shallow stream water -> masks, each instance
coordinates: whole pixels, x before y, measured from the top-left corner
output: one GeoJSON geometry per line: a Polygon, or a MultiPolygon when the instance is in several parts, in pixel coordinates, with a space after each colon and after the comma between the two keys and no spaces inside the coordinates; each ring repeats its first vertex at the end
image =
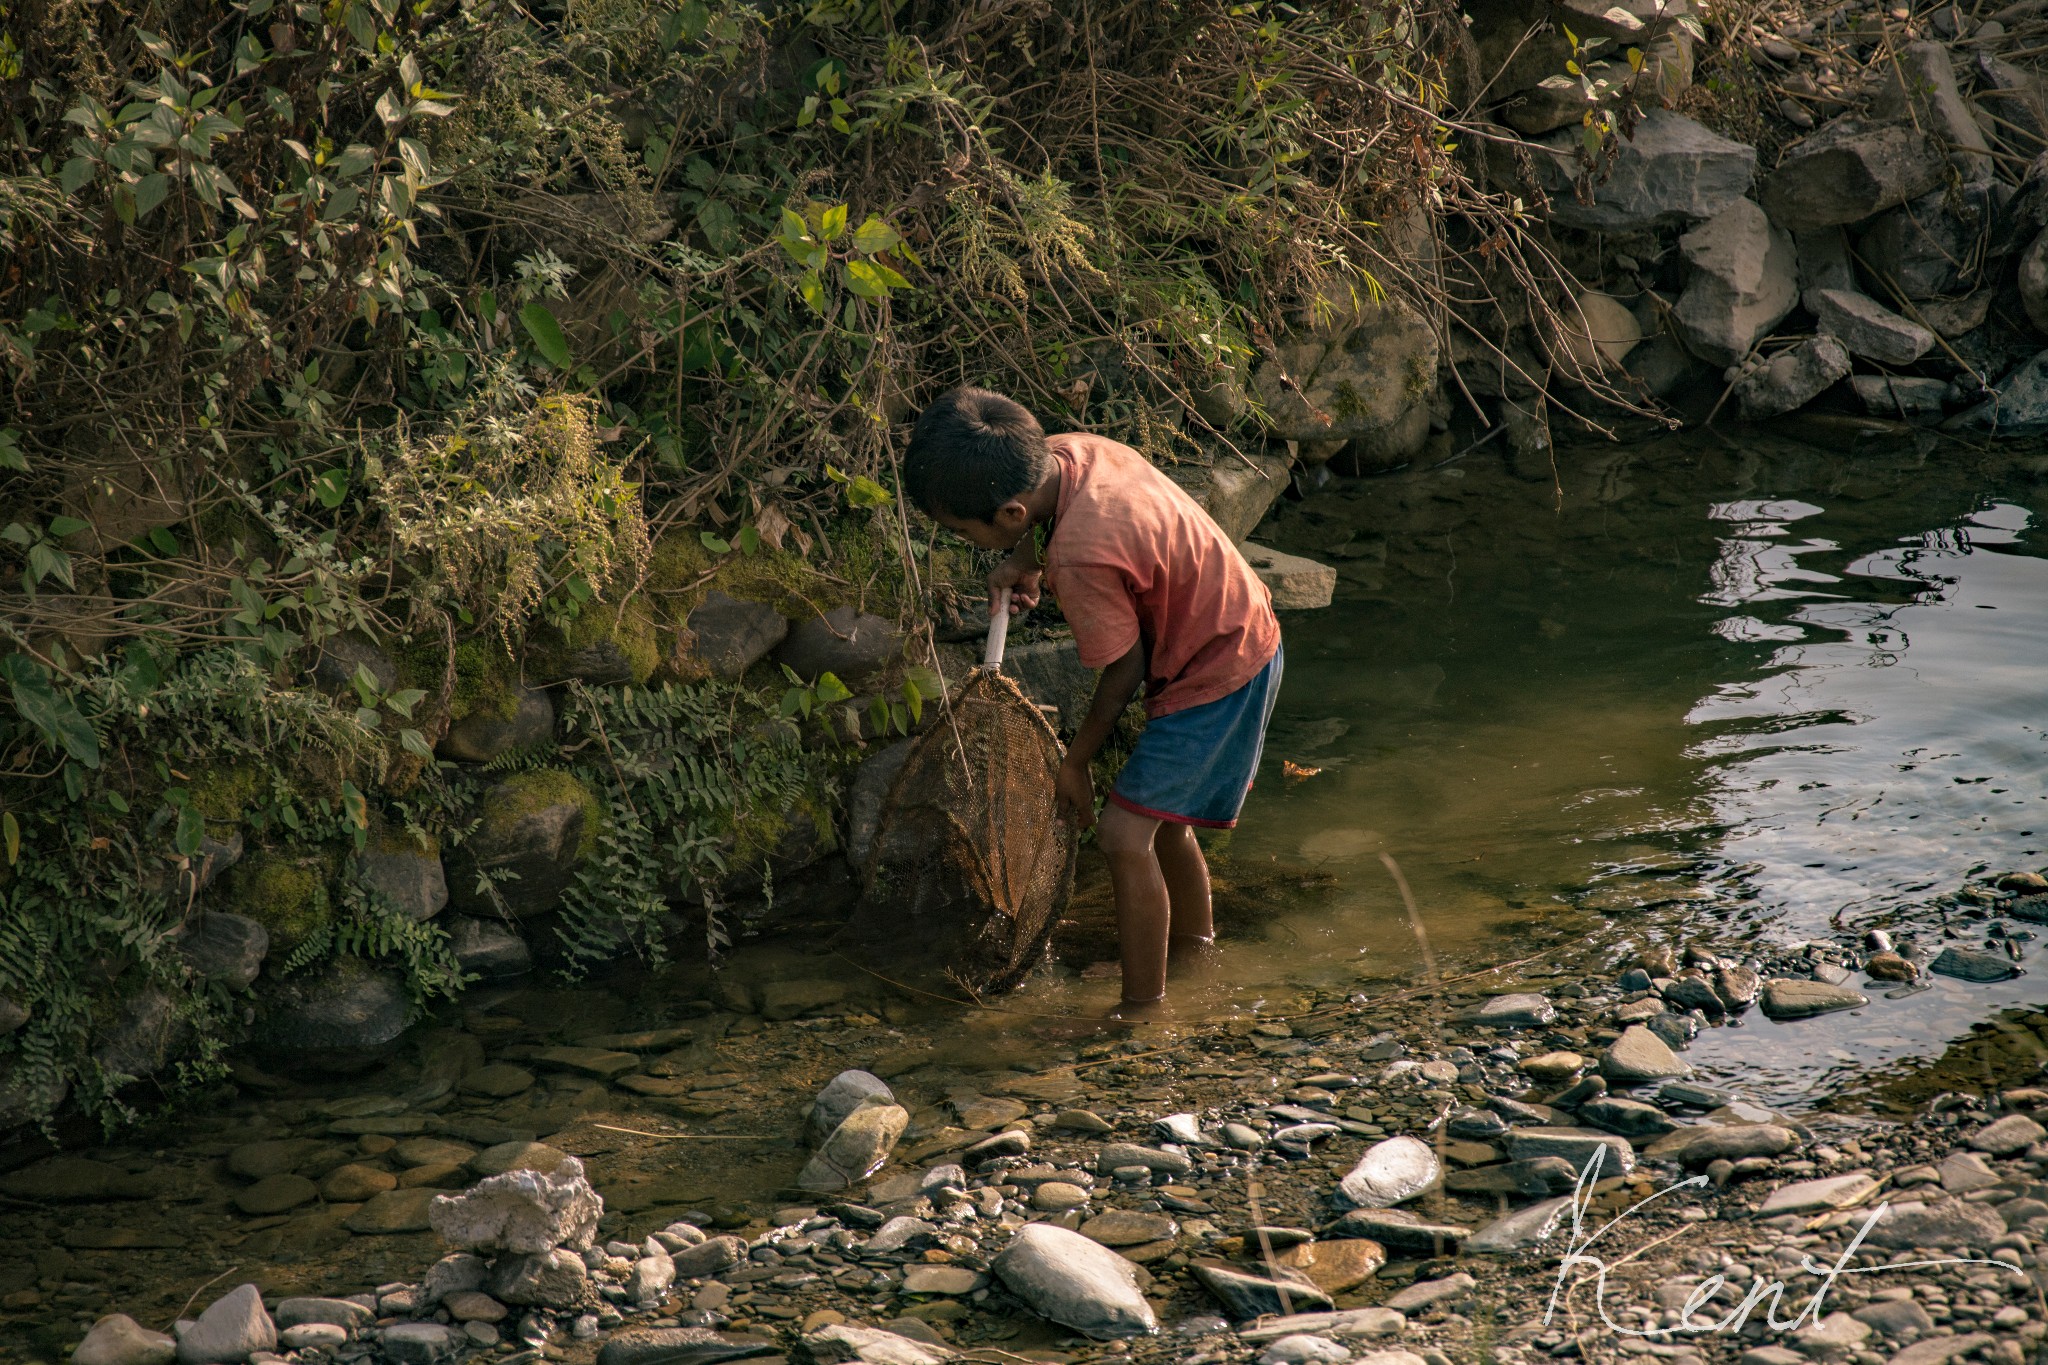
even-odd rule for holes
{"type": "MultiPolygon", "coordinates": [[[[1406,1029],[1432,1018],[1433,980],[1470,992],[1524,985],[1567,994],[1601,982],[1653,942],[1746,954],[1816,939],[1850,943],[1871,927],[1981,943],[1986,925],[1946,916],[1935,899],[1987,873],[2048,863],[2048,457],[1839,425],[1686,437],[1565,452],[1558,473],[1519,477],[1486,449],[1447,466],[1343,483],[1281,505],[1257,538],[1339,567],[1336,604],[1287,618],[1288,672],[1259,779],[1237,832],[1214,843],[1223,943],[1206,975],[1174,986],[1181,1021],[1249,1026],[1349,998],[1361,1007],[1330,1027],[1406,1029]]],[[[413,1174],[375,1131],[429,1133],[474,1147],[541,1135],[585,1159],[610,1208],[630,1222],[702,1207],[734,1227],[766,1217],[804,1159],[795,1136],[806,1099],[841,1066],[864,1065],[889,1078],[922,1132],[961,1122],[981,1096],[1017,1096],[1002,1113],[1079,1103],[1205,1103],[1194,1091],[1274,1083],[1245,1067],[1180,1065],[1167,1031],[1148,1030],[1104,1073],[1112,1046],[1075,1021],[1104,1012],[1117,990],[1100,875],[1088,877],[1053,962],[1017,994],[975,1009],[888,987],[835,948],[844,888],[790,887],[767,935],[740,944],[716,978],[695,960],[563,988],[538,980],[480,989],[372,1071],[339,1079],[238,1070],[237,1087],[86,1155],[83,1193],[0,1204],[17,1257],[0,1271],[0,1356],[54,1360],[85,1322],[116,1305],[160,1327],[208,1280],[239,1272],[273,1290],[337,1292],[416,1276],[439,1252],[430,1234],[362,1235],[336,1198],[252,1215],[225,1159],[252,1140],[302,1140],[298,1169],[314,1177],[349,1159],[413,1174]],[[547,1046],[668,1024],[694,1035],[612,1086],[543,1061],[547,1046]],[[515,1094],[482,1095],[452,1082],[484,1057],[541,1072],[515,1094]],[[757,1013],[765,985],[798,983],[817,1003],[785,1009],[757,1013]]],[[[1969,1052],[1999,1013],[2048,1003],[2039,970],[1993,986],[1951,981],[1813,1021],[1709,1028],[1685,1055],[1704,1076],[1788,1109],[1836,1106],[1969,1052]]]]}

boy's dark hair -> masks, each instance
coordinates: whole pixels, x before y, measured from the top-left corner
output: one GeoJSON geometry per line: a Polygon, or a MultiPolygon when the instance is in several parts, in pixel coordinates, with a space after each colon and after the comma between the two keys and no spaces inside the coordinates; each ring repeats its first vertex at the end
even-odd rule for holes
{"type": "Polygon", "coordinates": [[[1024,406],[1007,397],[978,387],[962,386],[939,396],[918,416],[901,471],[906,493],[922,511],[988,523],[1000,506],[1039,486],[1052,473],[1052,460],[1041,425],[1024,406]]]}

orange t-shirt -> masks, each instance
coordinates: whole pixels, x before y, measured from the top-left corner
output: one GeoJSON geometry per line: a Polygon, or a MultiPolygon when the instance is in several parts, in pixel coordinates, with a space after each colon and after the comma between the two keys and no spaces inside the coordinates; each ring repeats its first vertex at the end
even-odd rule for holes
{"type": "Polygon", "coordinates": [[[1142,640],[1147,658],[1147,712],[1157,716],[1215,701],[1243,687],[1273,659],[1281,637],[1268,590],[1211,517],[1184,491],[1135,450],[1101,436],[1068,432],[1047,439],[1062,476],[1057,508],[1045,549],[1045,580],[1073,629],[1081,662],[1089,668],[1104,668],[1142,640]]]}

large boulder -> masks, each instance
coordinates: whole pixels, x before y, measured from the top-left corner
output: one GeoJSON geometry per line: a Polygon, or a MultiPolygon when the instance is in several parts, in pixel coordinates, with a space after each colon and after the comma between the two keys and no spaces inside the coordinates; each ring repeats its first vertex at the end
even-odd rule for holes
{"type": "Polygon", "coordinates": [[[1962,96],[1948,49],[1941,43],[1923,40],[1904,44],[1881,67],[1887,76],[1871,106],[1875,116],[1889,121],[1910,123],[1926,130],[1944,145],[1966,183],[1985,183],[1991,179],[1995,168],[1989,144],[1971,109],[1962,96]]]}
{"type": "Polygon", "coordinates": [[[1919,359],[1935,343],[1932,332],[1888,309],[1866,295],[1851,291],[1822,288],[1806,290],[1802,296],[1807,309],[1816,316],[1823,330],[1837,338],[1850,354],[1890,366],[1905,366],[1919,359]]]}
{"type": "Polygon", "coordinates": [[[1552,153],[1541,162],[1552,201],[1548,216],[1560,226],[1615,234],[1715,218],[1748,193],[1755,174],[1755,149],[1722,137],[1687,117],[1661,109],[1651,109],[1617,150],[1611,173],[1593,189],[1591,202],[1579,202],[1574,193],[1581,134],[1568,128],[1540,141],[1552,153]]]}
{"type": "Polygon", "coordinates": [[[846,853],[850,864],[857,869],[864,869],[872,852],[884,804],[891,786],[900,772],[915,743],[914,739],[904,739],[871,753],[860,765],[849,788],[846,806],[848,827],[846,853]]]}
{"type": "Polygon", "coordinates": [[[1253,385],[1275,438],[1298,441],[1346,441],[1349,459],[1357,469],[1382,467],[1410,459],[1429,436],[1429,402],[1436,388],[1440,344],[1436,329],[1411,304],[1390,295],[1375,301],[1363,291],[1331,286],[1310,306],[1315,320],[1280,342],[1254,372],[1253,385]]]}
{"type": "Polygon", "coordinates": [[[72,1365],[170,1365],[177,1358],[178,1342],[170,1336],[144,1328],[127,1315],[117,1313],[98,1319],[72,1354],[72,1365]]]}
{"type": "Polygon", "coordinates": [[[358,879],[368,889],[383,896],[390,905],[419,923],[438,915],[449,901],[446,878],[438,847],[423,848],[415,841],[404,836],[390,835],[373,840],[355,856],[358,879]]]}
{"type": "Polygon", "coordinates": [[[176,941],[176,950],[197,978],[238,990],[250,986],[259,974],[270,947],[270,933],[260,922],[246,916],[211,910],[191,921],[176,941]]]}
{"type": "Polygon", "coordinates": [[[1015,1295],[1043,1317],[1098,1340],[1129,1337],[1157,1332],[1157,1318],[1137,1287],[1135,1265],[1117,1253],[1073,1231],[1043,1222],[1021,1227],[1007,1248],[992,1261],[991,1269],[1015,1295]]]}
{"type": "Polygon", "coordinates": [[[1991,432],[2003,435],[2030,434],[2048,430],[2048,351],[2044,351],[2025,362],[1999,380],[1993,389],[1995,396],[1957,415],[1944,425],[1952,429],[1991,432]]]}
{"type": "Polygon", "coordinates": [[[509,1304],[562,1309],[577,1307],[589,1296],[589,1280],[587,1266],[577,1253],[564,1249],[554,1249],[549,1251],[501,1256],[494,1263],[487,1288],[492,1297],[509,1304]]]}
{"type": "Polygon", "coordinates": [[[895,1104],[868,1104],[855,1108],[840,1122],[800,1173],[797,1184],[803,1189],[824,1192],[839,1190],[860,1181],[882,1166],[909,1123],[909,1112],[895,1104]]]}
{"type": "Polygon", "coordinates": [[[350,957],[318,971],[289,977],[266,992],[265,1021],[258,1040],[266,1049],[285,1052],[367,1054],[383,1049],[404,1031],[411,1007],[410,998],[394,973],[350,957]]]}
{"type": "Polygon", "coordinates": [[[110,1017],[103,1019],[95,1033],[93,1060],[107,1076],[139,1078],[153,1074],[186,1048],[192,1036],[192,1027],[168,992],[151,985],[126,994],[110,1017]]]}
{"type": "Polygon", "coordinates": [[[1736,384],[1735,395],[1745,420],[1758,420],[1795,411],[1849,374],[1851,369],[1849,354],[1838,339],[1825,333],[1808,338],[1774,356],[1770,361],[1747,374],[1736,384]]]}
{"type": "Polygon", "coordinates": [[[1714,364],[1729,365],[1739,361],[1791,311],[1798,298],[1796,254],[1790,235],[1772,225],[1758,205],[1740,198],[1714,218],[1680,238],[1679,247],[1693,271],[1673,313],[1691,349],[1714,364]]]}
{"type": "Polygon", "coordinates": [[[1797,145],[1759,186],[1758,199],[1774,224],[1796,233],[1857,223],[1939,188],[1947,178],[1948,162],[1941,149],[1927,133],[1909,124],[1867,124],[1844,118],[1797,145]]]}
{"type": "Polygon", "coordinates": [[[1241,542],[1249,536],[1290,483],[1288,461],[1264,454],[1244,457],[1226,453],[1207,465],[1186,461],[1168,472],[1210,516],[1233,542],[1241,542]]]}
{"type": "Polygon", "coordinates": [[[1567,377],[1593,379],[1619,366],[1642,339],[1644,327],[1632,311],[1613,296],[1586,289],[1561,310],[1554,355],[1567,377]]]}
{"type": "Polygon", "coordinates": [[[864,1070],[850,1069],[840,1073],[819,1092],[807,1117],[806,1135],[815,1145],[824,1143],[854,1111],[868,1105],[889,1105],[895,1102],[893,1092],[881,1079],[864,1070]]]}
{"type": "Polygon", "coordinates": [[[500,907],[520,918],[541,916],[559,909],[560,899],[582,861],[594,851],[604,812],[595,795],[577,778],[562,770],[543,769],[513,775],[487,789],[474,810],[480,824],[449,856],[451,902],[459,909],[485,913],[500,907]],[[488,891],[478,884],[481,874],[512,873],[512,879],[494,882],[488,891]]]}
{"type": "Polygon", "coordinates": [[[552,701],[545,691],[513,683],[516,690],[507,714],[489,709],[476,710],[453,722],[436,747],[437,757],[459,762],[486,763],[510,753],[547,743],[553,736],[556,713],[552,701]]]}
{"type": "Polygon", "coordinates": [[[1880,295],[1891,288],[1916,301],[1963,291],[1974,285],[1981,243],[1995,214],[1993,192],[1989,186],[1966,186],[1953,195],[1946,189],[1926,194],[1876,217],[1859,238],[1858,253],[1868,273],[1878,282],[1880,295]]]}
{"type": "Polygon", "coordinates": [[[533,968],[532,952],[523,937],[503,921],[494,918],[455,915],[443,922],[450,948],[463,972],[486,980],[494,980],[524,975],[533,968]]]}
{"type": "Polygon", "coordinates": [[[273,1350],[277,1344],[276,1327],[263,1305],[261,1293],[254,1284],[243,1284],[210,1305],[194,1321],[179,1324],[177,1355],[180,1365],[225,1365],[247,1361],[252,1353],[273,1350]]]}

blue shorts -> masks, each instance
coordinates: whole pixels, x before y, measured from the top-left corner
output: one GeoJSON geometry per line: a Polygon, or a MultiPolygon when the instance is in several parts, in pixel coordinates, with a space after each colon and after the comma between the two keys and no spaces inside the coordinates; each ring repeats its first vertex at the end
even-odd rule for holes
{"type": "Polygon", "coordinates": [[[1284,649],[1278,649],[1270,662],[1246,684],[1227,696],[1150,720],[1110,792],[1109,801],[1138,815],[1204,828],[1233,828],[1260,761],[1265,731],[1276,700],[1283,672],[1284,649]]]}

